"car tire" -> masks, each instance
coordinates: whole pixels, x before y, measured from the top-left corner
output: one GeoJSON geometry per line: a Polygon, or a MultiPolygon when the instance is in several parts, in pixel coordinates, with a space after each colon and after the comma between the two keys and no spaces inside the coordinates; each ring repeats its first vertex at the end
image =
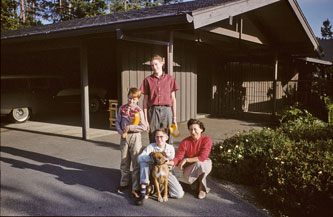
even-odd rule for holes
{"type": "Polygon", "coordinates": [[[30,112],[29,108],[25,107],[26,108],[14,108],[10,114],[10,117],[13,122],[15,122],[22,123],[28,120],[29,120],[30,116],[30,112]]]}
{"type": "Polygon", "coordinates": [[[99,101],[98,99],[94,98],[93,98],[89,100],[90,108],[89,107],[90,111],[91,112],[93,112],[94,113],[98,111],[100,106],[99,101]]]}

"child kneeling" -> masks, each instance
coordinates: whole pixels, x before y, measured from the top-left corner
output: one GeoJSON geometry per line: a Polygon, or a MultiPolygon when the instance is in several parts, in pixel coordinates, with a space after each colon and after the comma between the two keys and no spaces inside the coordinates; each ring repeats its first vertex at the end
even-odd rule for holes
{"type": "MultiPolygon", "coordinates": [[[[165,128],[160,128],[155,131],[155,137],[156,143],[152,143],[148,145],[138,157],[137,159],[140,165],[140,179],[141,189],[140,196],[135,203],[138,205],[143,205],[143,201],[146,195],[146,189],[150,182],[149,178],[151,169],[151,162],[150,153],[155,152],[165,152],[167,156],[168,161],[172,160],[175,155],[175,150],[172,145],[165,143],[168,139],[168,130],[165,128]]],[[[168,185],[169,193],[170,197],[175,198],[182,198],[184,194],[183,188],[182,187],[174,174],[173,170],[170,170],[168,181],[168,185]]],[[[169,162],[168,163],[169,166],[169,162]]]]}

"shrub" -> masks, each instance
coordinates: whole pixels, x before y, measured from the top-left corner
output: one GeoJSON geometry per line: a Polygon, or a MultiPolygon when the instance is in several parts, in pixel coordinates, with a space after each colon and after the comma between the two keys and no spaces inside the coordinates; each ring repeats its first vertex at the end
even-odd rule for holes
{"type": "Polygon", "coordinates": [[[333,127],[315,118],[305,110],[297,108],[291,108],[292,111],[288,110],[283,117],[280,126],[275,129],[265,128],[259,131],[253,130],[249,132],[243,132],[225,140],[221,143],[214,145],[210,156],[213,162],[213,175],[219,178],[228,180],[241,184],[254,185],[258,187],[267,205],[273,207],[277,213],[282,213],[293,216],[329,216],[329,208],[333,201],[333,127]]]}
{"type": "Polygon", "coordinates": [[[328,121],[329,125],[333,125],[333,101],[331,101],[330,97],[326,96],[324,98],[325,105],[328,112],[328,121]]]}

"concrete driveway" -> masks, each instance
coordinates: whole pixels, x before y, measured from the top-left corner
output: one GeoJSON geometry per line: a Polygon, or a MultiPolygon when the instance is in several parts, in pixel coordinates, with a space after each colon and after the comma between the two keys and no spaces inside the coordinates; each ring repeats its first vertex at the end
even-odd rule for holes
{"type": "MultiPolygon", "coordinates": [[[[208,185],[212,190],[205,200],[198,200],[195,194],[184,184],[185,196],[181,199],[171,199],[166,203],[158,203],[155,198],[147,199],[143,207],[134,206],[134,200],[128,196],[128,192],[124,194],[115,193],[120,177],[119,165],[120,161],[119,136],[113,133],[96,137],[88,141],[83,141],[79,137],[40,132],[26,126],[31,123],[27,122],[19,127],[2,126],[1,131],[1,216],[16,215],[44,215],[61,216],[65,215],[126,216],[238,216],[267,216],[267,214],[259,209],[226,190],[219,182],[212,178],[208,178],[208,185]]],[[[212,137],[215,143],[239,131],[248,130],[252,128],[261,128],[261,124],[257,122],[235,120],[231,119],[220,119],[202,118],[207,130],[206,134],[212,137]]],[[[186,123],[180,123],[181,136],[175,139],[176,147],[182,138],[187,135],[186,123]]],[[[148,140],[147,134],[143,133],[143,142],[146,146],[148,140]]]]}

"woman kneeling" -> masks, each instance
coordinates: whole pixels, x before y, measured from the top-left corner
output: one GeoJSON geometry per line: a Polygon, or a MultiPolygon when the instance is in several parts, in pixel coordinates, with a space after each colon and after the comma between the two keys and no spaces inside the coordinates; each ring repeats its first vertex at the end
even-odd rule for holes
{"type": "Polygon", "coordinates": [[[210,137],[202,134],[205,130],[204,124],[200,121],[195,119],[190,119],[187,124],[190,136],[184,139],[180,144],[174,159],[168,163],[177,165],[179,169],[183,170],[184,179],[189,183],[187,184],[193,184],[197,179],[199,183],[198,190],[198,199],[204,199],[209,191],[210,190],[207,186],[206,179],[207,175],[211,172],[212,168],[212,161],[208,157],[211,151],[212,145],[212,141],[210,137]]]}

